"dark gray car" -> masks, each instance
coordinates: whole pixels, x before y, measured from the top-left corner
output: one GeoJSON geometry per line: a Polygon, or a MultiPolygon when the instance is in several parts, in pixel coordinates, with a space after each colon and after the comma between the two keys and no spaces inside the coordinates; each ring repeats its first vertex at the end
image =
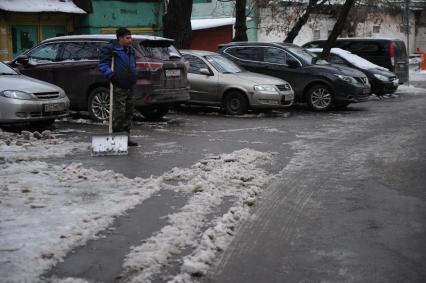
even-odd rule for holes
{"type": "Polygon", "coordinates": [[[295,101],[300,102],[306,102],[313,109],[317,111],[324,111],[334,107],[344,107],[351,103],[366,101],[370,95],[371,87],[365,74],[357,70],[339,65],[334,65],[322,60],[317,60],[316,55],[294,44],[278,43],[242,42],[235,42],[221,45],[218,52],[252,72],[260,73],[277,77],[285,80],[290,83],[295,93],[295,101]]]}
{"type": "MultiPolygon", "coordinates": [[[[395,73],[398,77],[400,85],[408,81],[409,65],[409,61],[404,41],[396,39],[376,38],[338,38],[334,46],[351,52],[373,63],[383,67],[395,73]]],[[[323,48],[325,44],[326,40],[316,40],[304,44],[302,47],[307,48],[323,48]]]]}

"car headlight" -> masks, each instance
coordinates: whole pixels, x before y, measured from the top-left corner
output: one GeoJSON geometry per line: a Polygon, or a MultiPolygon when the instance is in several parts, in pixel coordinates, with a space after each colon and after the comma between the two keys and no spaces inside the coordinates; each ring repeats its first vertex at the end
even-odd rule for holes
{"type": "Polygon", "coordinates": [[[1,92],[0,91],[0,95],[4,97],[15,99],[28,100],[33,99],[33,97],[31,93],[29,93],[17,90],[6,90],[1,92]]]}
{"type": "Polygon", "coordinates": [[[255,85],[254,88],[255,91],[264,91],[273,92],[277,92],[277,90],[274,85],[255,85]]]}
{"type": "Polygon", "coordinates": [[[379,80],[384,81],[388,81],[388,78],[385,76],[378,74],[374,74],[374,77],[378,79],[379,80]]]}
{"type": "Polygon", "coordinates": [[[67,97],[65,93],[65,91],[61,90],[59,92],[59,98],[63,98],[67,97]]]}
{"type": "Polygon", "coordinates": [[[337,77],[344,81],[348,83],[355,83],[357,82],[353,77],[349,76],[347,76],[336,74],[337,77]]]}

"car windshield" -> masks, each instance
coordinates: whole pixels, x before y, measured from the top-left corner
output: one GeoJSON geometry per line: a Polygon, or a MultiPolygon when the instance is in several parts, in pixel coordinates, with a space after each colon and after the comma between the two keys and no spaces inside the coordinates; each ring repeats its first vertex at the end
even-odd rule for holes
{"type": "Polygon", "coordinates": [[[231,61],[222,56],[218,55],[208,55],[210,56],[205,56],[206,60],[218,71],[222,73],[239,73],[244,71],[243,69],[231,61]]]}
{"type": "Polygon", "coordinates": [[[318,59],[318,56],[315,54],[303,48],[295,46],[286,46],[286,49],[300,58],[306,62],[310,64],[324,65],[329,64],[326,60],[318,59]]]}
{"type": "Polygon", "coordinates": [[[1,62],[0,63],[0,75],[17,75],[18,73],[14,70],[5,64],[1,62]]]}

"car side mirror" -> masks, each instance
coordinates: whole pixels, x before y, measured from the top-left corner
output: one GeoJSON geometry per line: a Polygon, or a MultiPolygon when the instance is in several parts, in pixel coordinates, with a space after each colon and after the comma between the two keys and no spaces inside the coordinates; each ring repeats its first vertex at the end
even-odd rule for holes
{"type": "Polygon", "coordinates": [[[202,68],[199,70],[201,74],[209,76],[211,76],[211,72],[206,68],[202,68]]]}
{"type": "Polygon", "coordinates": [[[29,59],[27,55],[21,55],[17,57],[15,61],[17,63],[23,65],[27,65],[29,63],[29,59]]]}
{"type": "Polygon", "coordinates": [[[173,60],[177,60],[181,59],[181,56],[179,54],[172,52],[171,52],[169,56],[169,59],[173,60]]]}
{"type": "Polygon", "coordinates": [[[288,67],[295,69],[301,67],[300,63],[296,60],[293,58],[289,58],[288,57],[287,62],[288,67]]]}

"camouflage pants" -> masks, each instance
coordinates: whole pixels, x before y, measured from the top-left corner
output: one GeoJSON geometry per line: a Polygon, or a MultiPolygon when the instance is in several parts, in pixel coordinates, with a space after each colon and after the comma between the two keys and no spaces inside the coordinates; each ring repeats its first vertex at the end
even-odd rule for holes
{"type": "Polygon", "coordinates": [[[133,95],[133,91],[130,89],[123,89],[115,87],[113,97],[113,120],[112,124],[113,132],[125,132],[130,133],[130,129],[133,116],[134,108],[133,95]]]}

